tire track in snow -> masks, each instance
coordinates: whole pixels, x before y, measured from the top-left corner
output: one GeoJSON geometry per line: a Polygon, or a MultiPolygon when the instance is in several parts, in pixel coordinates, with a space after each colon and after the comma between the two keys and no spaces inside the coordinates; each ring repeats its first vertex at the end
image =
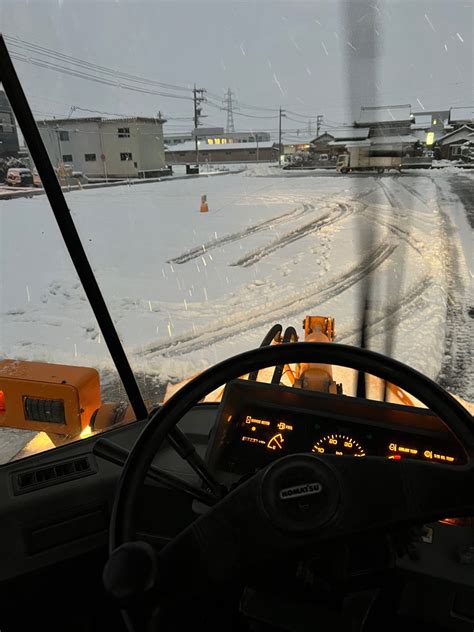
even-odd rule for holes
{"type": "Polygon", "coordinates": [[[223,237],[208,241],[200,246],[191,249],[167,261],[167,263],[171,263],[182,264],[192,260],[202,255],[209,250],[215,249],[224,245],[244,238],[276,225],[289,221],[315,209],[314,205],[306,203],[302,207],[298,207],[289,212],[250,226],[243,230],[223,236],[223,237]]]}
{"type": "Polygon", "coordinates": [[[323,286],[316,286],[313,280],[302,290],[283,297],[270,306],[266,305],[260,305],[253,309],[245,310],[233,315],[232,318],[222,320],[214,325],[203,328],[194,332],[189,332],[168,341],[152,345],[145,349],[141,349],[138,355],[148,357],[158,354],[166,357],[180,355],[193,352],[247,331],[251,322],[252,328],[267,325],[270,317],[273,322],[281,318],[287,318],[307,309],[313,309],[349,289],[382,264],[393,252],[398,245],[392,241],[385,241],[380,244],[358,264],[340,276],[333,279],[328,279],[323,286]]]}
{"type": "Polygon", "coordinates": [[[400,239],[404,241],[414,250],[420,255],[422,255],[422,251],[419,247],[414,241],[411,237],[409,232],[401,228],[396,224],[380,217],[375,210],[368,209],[367,214],[371,216],[374,221],[378,223],[378,224],[387,228],[400,239]]]}
{"type": "MultiPolygon", "coordinates": [[[[432,283],[432,277],[426,274],[416,285],[397,301],[393,301],[386,306],[383,315],[369,317],[368,328],[369,338],[380,334],[387,333],[393,329],[396,329],[404,314],[412,312],[413,304],[417,304],[422,301],[422,295],[428,290],[432,283]]],[[[346,342],[353,337],[360,333],[360,327],[356,326],[347,330],[342,330],[342,335],[338,334],[336,342],[346,342]]]]}
{"type": "Polygon", "coordinates": [[[473,353],[474,325],[469,313],[469,298],[467,288],[464,283],[459,261],[452,236],[455,231],[450,219],[442,209],[443,192],[438,183],[433,180],[437,193],[438,206],[442,221],[442,225],[444,248],[444,255],[446,263],[448,286],[446,313],[445,348],[445,354],[437,380],[442,387],[453,392],[469,401],[474,401],[474,370],[473,353]]]}
{"type": "MultiPolygon", "coordinates": [[[[374,220],[378,223],[387,227],[393,233],[403,240],[420,255],[423,254],[418,244],[412,238],[409,230],[406,230],[402,228],[397,224],[389,220],[384,219],[374,213],[369,211],[372,215],[374,220]]],[[[392,209],[395,220],[399,220],[407,225],[407,215],[399,213],[400,207],[392,191],[390,191],[387,185],[380,180],[378,180],[378,184],[384,193],[392,209]]],[[[396,182],[400,184],[400,178],[397,177],[396,182]]],[[[422,203],[426,205],[426,201],[422,203]]]]}
{"type": "MultiPolygon", "coordinates": [[[[237,241],[271,227],[277,225],[290,221],[316,209],[315,205],[311,203],[304,203],[302,207],[298,207],[290,211],[256,224],[250,226],[243,230],[223,236],[223,237],[208,241],[201,245],[188,250],[181,254],[167,261],[167,263],[173,263],[180,264],[185,263],[203,255],[206,251],[211,250],[232,242],[237,241]]],[[[376,192],[377,186],[365,192],[359,194],[351,199],[357,200],[376,192]]],[[[332,198],[332,196],[326,196],[326,198],[332,198]]],[[[321,202],[325,202],[324,198],[321,202]]]]}
{"type": "Polygon", "coordinates": [[[393,209],[397,209],[399,208],[398,203],[393,194],[389,189],[385,183],[384,183],[380,180],[377,181],[377,182],[384,193],[386,198],[393,209]]]}
{"type": "Polygon", "coordinates": [[[229,264],[231,266],[237,266],[248,267],[256,263],[266,256],[302,238],[315,231],[330,225],[338,221],[347,217],[354,212],[353,209],[344,204],[339,204],[338,208],[317,219],[302,226],[286,233],[266,246],[253,250],[237,261],[229,264]]]}
{"type": "Polygon", "coordinates": [[[413,196],[419,200],[425,207],[430,208],[425,200],[418,191],[409,185],[405,183],[400,179],[397,183],[401,186],[413,196]]]}

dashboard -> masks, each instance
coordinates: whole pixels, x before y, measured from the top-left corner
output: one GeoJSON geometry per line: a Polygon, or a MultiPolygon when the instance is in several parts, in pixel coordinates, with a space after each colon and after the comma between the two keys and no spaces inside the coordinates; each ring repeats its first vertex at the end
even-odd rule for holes
{"type": "MultiPolygon", "coordinates": [[[[388,458],[419,458],[449,466],[462,465],[465,461],[463,450],[438,418],[427,410],[242,380],[227,384],[221,404],[198,404],[184,415],[179,425],[220,481],[230,485],[275,459],[292,452],[339,453],[350,456],[380,456],[388,458]]],[[[6,583],[18,580],[26,575],[36,578],[38,573],[106,548],[108,523],[113,499],[123,462],[113,456],[118,450],[128,454],[145,424],[140,421],[112,429],[25,459],[9,463],[0,468],[0,538],[1,546],[0,584],[4,591],[6,583]],[[91,464],[87,476],[48,481],[18,492],[19,481],[32,472],[85,459],[91,464]]],[[[416,614],[421,594],[432,621],[454,632],[471,632],[474,624],[473,594],[474,586],[473,561],[468,562],[473,540],[473,526],[464,519],[427,524],[428,535],[417,545],[417,558],[402,557],[397,562],[397,567],[414,584],[407,587],[406,612],[416,614]]],[[[149,478],[145,485],[139,520],[139,536],[158,547],[165,544],[195,519],[207,507],[149,478]]],[[[166,441],[156,456],[154,466],[198,486],[201,482],[188,464],[180,458],[166,441]]],[[[44,581],[45,591],[49,591],[51,583],[44,581]]]]}
{"type": "Polygon", "coordinates": [[[237,380],[227,385],[208,449],[207,459],[213,471],[225,481],[253,472],[278,458],[292,453],[311,452],[318,455],[331,454],[356,457],[375,456],[397,459],[410,458],[451,465],[461,465],[466,462],[466,456],[455,438],[439,418],[426,409],[402,406],[340,395],[330,395],[318,392],[242,380],[237,380]]]}

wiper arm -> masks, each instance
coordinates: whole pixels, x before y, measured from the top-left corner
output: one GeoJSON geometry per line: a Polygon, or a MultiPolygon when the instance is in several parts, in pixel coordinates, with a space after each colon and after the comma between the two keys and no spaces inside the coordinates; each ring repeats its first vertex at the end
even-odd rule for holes
{"type": "Polygon", "coordinates": [[[86,254],[50,160],[5,43],[3,36],[0,33],[0,79],[41,180],[65,244],[101,331],[104,340],[113,360],[137,419],[147,419],[148,412],[134,375],[86,254]]]}
{"type": "MultiPolygon", "coordinates": [[[[153,465],[148,469],[147,477],[170,488],[175,489],[188,495],[208,506],[214,506],[220,498],[187,482],[153,465]]],[[[129,454],[128,450],[105,438],[100,438],[95,443],[93,449],[93,453],[98,457],[120,466],[123,466],[129,454]]]]}

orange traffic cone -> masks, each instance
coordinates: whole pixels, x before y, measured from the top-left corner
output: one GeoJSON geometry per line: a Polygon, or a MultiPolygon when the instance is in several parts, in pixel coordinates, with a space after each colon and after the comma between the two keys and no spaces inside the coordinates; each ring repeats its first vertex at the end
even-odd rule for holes
{"type": "Polygon", "coordinates": [[[207,200],[207,195],[201,195],[201,200],[200,211],[201,213],[210,211],[209,210],[207,200]]]}

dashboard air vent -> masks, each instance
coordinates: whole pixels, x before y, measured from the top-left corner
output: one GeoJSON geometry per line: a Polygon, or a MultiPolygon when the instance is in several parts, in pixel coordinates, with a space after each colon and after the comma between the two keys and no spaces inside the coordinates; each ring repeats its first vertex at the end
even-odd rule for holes
{"type": "Polygon", "coordinates": [[[14,486],[16,495],[42,488],[96,473],[96,469],[93,463],[90,455],[79,457],[30,470],[17,473],[14,476],[14,486]]]}

